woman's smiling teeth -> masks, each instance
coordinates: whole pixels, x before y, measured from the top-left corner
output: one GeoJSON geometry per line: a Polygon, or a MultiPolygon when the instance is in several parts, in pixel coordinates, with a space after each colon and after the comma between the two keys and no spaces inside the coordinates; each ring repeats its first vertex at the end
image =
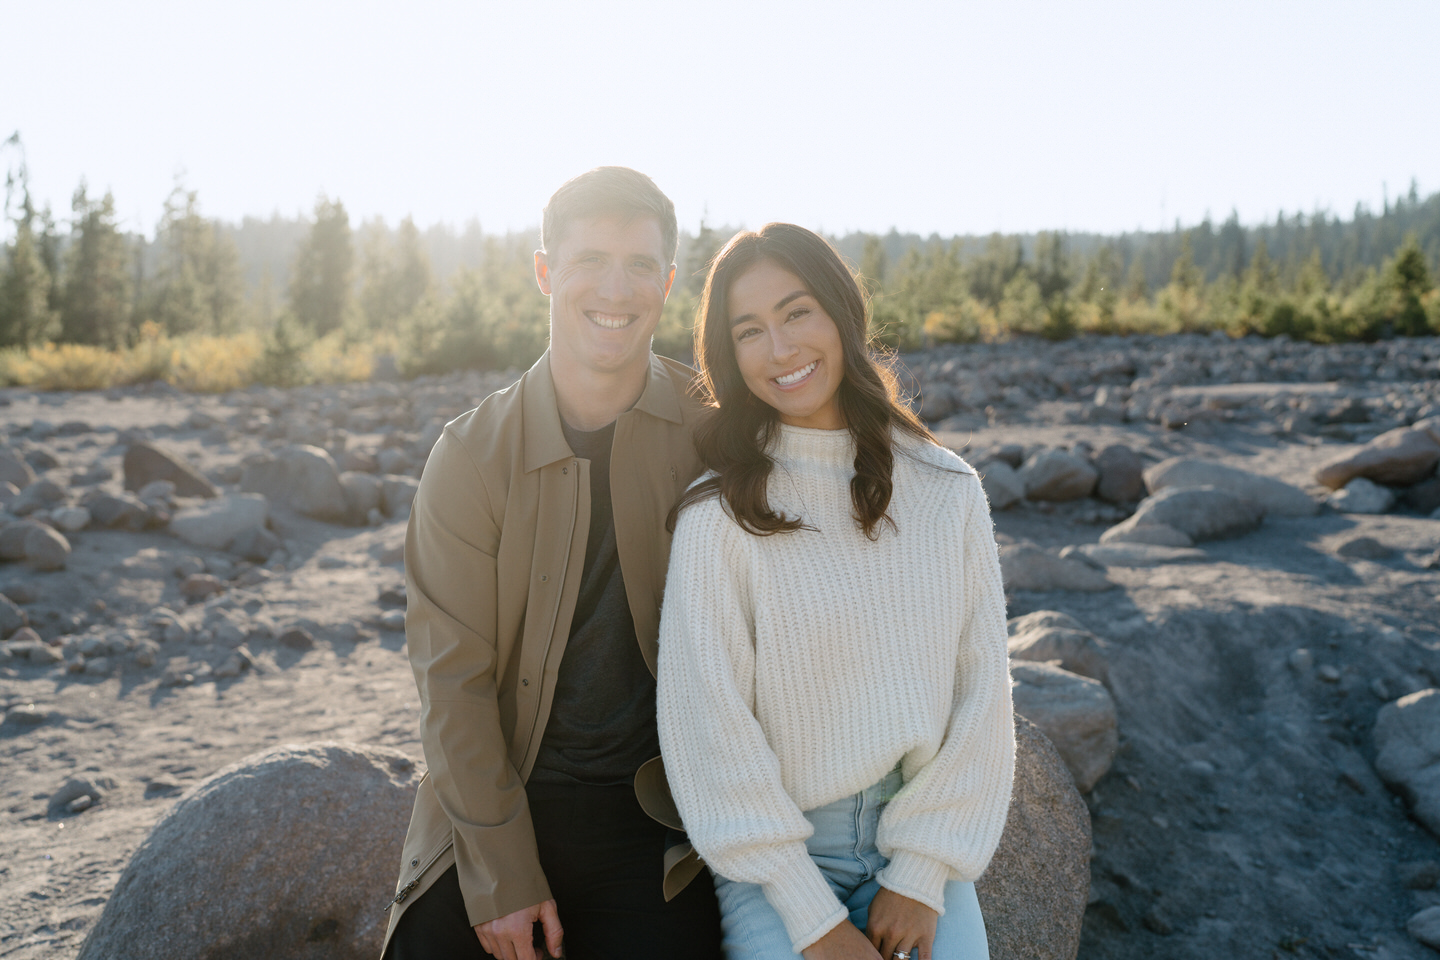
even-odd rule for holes
{"type": "Polygon", "coordinates": [[[586,314],[590,320],[598,325],[608,329],[621,329],[629,325],[635,317],[629,314],[610,314],[598,312],[590,312],[586,314]]]}
{"type": "Polygon", "coordinates": [[[796,384],[810,375],[818,365],[819,361],[813,361],[801,368],[789,374],[780,377],[774,378],[774,382],[782,386],[788,386],[796,384]]]}

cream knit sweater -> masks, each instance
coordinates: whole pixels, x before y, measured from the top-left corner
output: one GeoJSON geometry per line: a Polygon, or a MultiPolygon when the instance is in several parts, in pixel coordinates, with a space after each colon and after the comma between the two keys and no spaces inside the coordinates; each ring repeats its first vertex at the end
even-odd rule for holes
{"type": "Polygon", "coordinates": [[[890,514],[899,532],[884,525],[878,542],[869,541],[853,518],[849,490],[855,450],[849,433],[783,426],[771,453],[776,462],[767,493],[772,507],[817,529],[759,537],[743,532],[715,498],[684,510],[674,535],[660,630],[658,726],[669,782],[692,843],[714,871],[733,880],[759,884],[783,920],[797,952],[821,937],[848,915],[803,844],[814,830],[801,813],[859,792],[901,763],[905,786],[882,812],[877,846],[890,861],[877,877],[882,886],[942,911],[946,880],[979,878],[999,842],[1010,803],[1014,750],[1004,599],[992,524],[981,484],[961,458],[934,445],[898,438],[890,514]]]}

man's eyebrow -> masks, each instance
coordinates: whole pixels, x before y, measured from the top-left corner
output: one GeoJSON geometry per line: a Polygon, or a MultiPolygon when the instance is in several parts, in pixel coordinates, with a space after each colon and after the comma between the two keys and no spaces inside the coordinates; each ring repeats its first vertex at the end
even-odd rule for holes
{"type": "MultiPolygon", "coordinates": [[[[787,305],[797,299],[809,295],[808,291],[802,289],[792,292],[778,301],[772,309],[774,311],[780,311],[787,305]]],[[[733,318],[730,324],[732,328],[741,323],[756,319],[758,318],[752,313],[733,318]]]]}

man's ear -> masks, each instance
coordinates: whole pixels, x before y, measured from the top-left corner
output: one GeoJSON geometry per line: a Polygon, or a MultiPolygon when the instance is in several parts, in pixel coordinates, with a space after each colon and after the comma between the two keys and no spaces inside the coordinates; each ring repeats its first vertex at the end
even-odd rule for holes
{"type": "Polygon", "coordinates": [[[534,254],[534,263],[535,277],[540,290],[546,296],[551,295],[551,284],[548,261],[546,252],[542,250],[536,250],[534,254]]]}
{"type": "Polygon", "coordinates": [[[676,266],[673,262],[669,267],[664,286],[664,295],[667,300],[672,287],[676,274],[676,266]]]}

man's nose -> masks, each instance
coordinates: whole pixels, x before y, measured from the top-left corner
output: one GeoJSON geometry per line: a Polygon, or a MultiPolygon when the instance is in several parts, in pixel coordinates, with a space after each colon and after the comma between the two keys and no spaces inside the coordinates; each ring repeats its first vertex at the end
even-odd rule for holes
{"type": "Polygon", "coordinates": [[[633,288],[631,280],[623,265],[610,265],[601,277],[598,287],[598,291],[602,297],[612,301],[622,301],[630,298],[633,288]]]}

